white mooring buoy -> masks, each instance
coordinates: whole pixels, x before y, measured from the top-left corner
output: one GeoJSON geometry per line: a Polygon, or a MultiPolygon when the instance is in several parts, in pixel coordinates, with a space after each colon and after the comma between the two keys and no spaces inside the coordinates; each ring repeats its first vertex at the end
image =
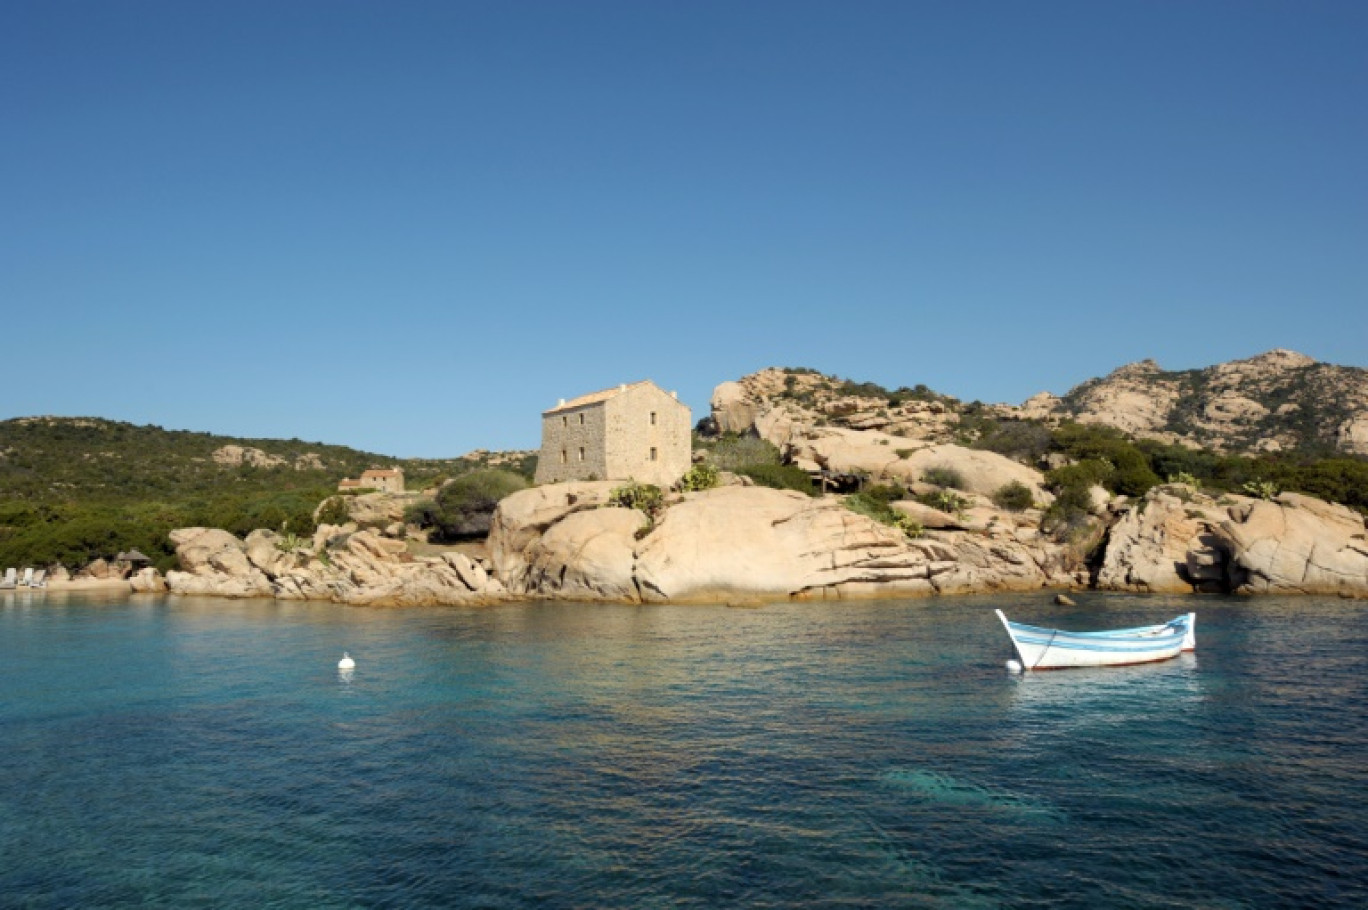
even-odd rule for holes
{"type": "Polygon", "coordinates": [[[355,661],[351,658],[347,652],[344,652],[343,658],[339,662],[337,667],[341,670],[350,670],[355,668],[355,661]]]}

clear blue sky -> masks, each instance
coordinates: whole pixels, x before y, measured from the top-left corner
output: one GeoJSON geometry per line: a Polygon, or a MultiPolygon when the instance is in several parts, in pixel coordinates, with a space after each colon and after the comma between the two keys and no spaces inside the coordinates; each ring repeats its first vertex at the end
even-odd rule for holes
{"type": "Polygon", "coordinates": [[[1332,363],[1368,366],[1368,3],[1165,0],[1086,2],[376,2],[88,2],[0,0],[0,416],[88,415],[244,436],[305,438],[401,456],[456,456],[473,448],[536,447],[540,412],[562,398],[645,377],[674,390],[703,417],[713,385],[769,365],[805,366],[890,386],[923,384],[960,398],[1018,402],[1149,356],[1177,370],[1288,347],[1332,363]]]}

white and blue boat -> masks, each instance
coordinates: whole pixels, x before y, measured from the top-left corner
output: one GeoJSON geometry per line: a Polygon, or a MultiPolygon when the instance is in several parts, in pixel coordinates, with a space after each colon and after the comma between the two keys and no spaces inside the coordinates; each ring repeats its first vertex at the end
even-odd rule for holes
{"type": "Polygon", "coordinates": [[[1183,614],[1163,624],[1123,629],[1088,632],[1075,632],[1033,626],[1008,620],[1000,609],[997,614],[1008,633],[1019,659],[1008,663],[1009,670],[1052,669],[1126,665],[1171,659],[1181,652],[1195,650],[1195,613],[1183,614]]]}

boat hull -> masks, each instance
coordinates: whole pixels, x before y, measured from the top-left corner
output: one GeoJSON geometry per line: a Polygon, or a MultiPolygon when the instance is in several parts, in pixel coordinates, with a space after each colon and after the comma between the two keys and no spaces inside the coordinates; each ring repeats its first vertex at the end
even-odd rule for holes
{"type": "Polygon", "coordinates": [[[1183,651],[1195,649],[1195,614],[1186,614],[1164,624],[1120,630],[1093,632],[1073,632],[1032,626],[1008,620],[1000,609],[997,614],[1012,641],[1022,668],[1026,670],[1130,665],[1171,659],[1183,651]]]}

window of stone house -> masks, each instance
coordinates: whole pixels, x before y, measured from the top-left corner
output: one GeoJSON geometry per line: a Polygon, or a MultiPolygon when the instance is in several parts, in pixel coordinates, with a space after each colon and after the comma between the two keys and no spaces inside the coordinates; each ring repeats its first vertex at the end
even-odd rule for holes
{"type": "Polygon", "coordinates": [[[581,446],[578,450],[578,458],[581,463],[585,460],[585,448],[581,446]]]}
{"type": "Polygon", "coordinates": [[[584,426],[585,420],[585,416],[582,412],[579,415],[579,424],[584,426]]]}
{"type": "Polygon", "coordinates": [[[657,460],[658,455],[658,451],[656,447],[650,447],[650,460],[653,462],[657,460]]]}
{"type": "Polygon", "coordinates": [[[657,412],[650,412],[650,425],[655,426],[657,423],[657,412]]]}
{"type": "Polygon", "coordinates": [[[563,449],[560,454],[561,454],[561,463],[563,464],[567,463],[568,459],[568,454],[567,450],[563,449]]]}
{"type": "Polygon", "coordinates": [[[563,427],[568,426],[568,416],[563,414],[562,421],[563,427]]]}

